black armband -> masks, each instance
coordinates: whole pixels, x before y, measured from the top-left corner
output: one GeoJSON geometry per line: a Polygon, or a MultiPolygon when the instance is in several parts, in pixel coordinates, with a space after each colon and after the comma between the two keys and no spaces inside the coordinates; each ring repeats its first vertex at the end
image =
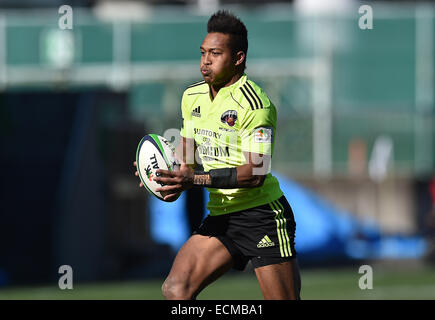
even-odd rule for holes
{"type": "Polygon", "coordinates": [[[210,170],[209,172],[211,179],[211,183],[212,187],[216,188],[227,189],[237,188],[238,181],[237,180],[237,170],[234,166],[234,168],[230,168],[214,169],[210,170]]]}
{"type": "Polygon", "coordinates": [[[234,168],[213,169],[208,172],[195,172],[195,175],[199,175],[208,174],[210,177],[210,183],[202,186],[213,188],[226,189],[230,189],[237,188],[238,183],[237,178],[237,170],[234,166],[234,168]]]}

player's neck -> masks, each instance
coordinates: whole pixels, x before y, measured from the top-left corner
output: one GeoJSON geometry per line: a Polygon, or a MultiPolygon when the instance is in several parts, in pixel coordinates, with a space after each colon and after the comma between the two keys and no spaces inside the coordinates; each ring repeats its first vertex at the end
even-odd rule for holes
{"type": "Polygon", "coordinates": [[[212,100],[215,98],[221,88],[230,86],[239,80],[243,74],[243,72],[239,73],[237,73],[234,75],[227,81],[221,84],[217,85],[210,85],[210,96],[212,100]]]}

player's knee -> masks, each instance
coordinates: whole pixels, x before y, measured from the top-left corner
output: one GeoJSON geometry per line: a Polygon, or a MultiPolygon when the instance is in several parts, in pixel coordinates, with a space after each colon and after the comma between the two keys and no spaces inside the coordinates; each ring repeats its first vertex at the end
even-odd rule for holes
{"type": "Polygon", "coordinates": [[[188,285],[183,281],[168,277],[164,282],[162,286],[162,293],[165,298],[169,300],[185,300],[190,299],[192,298],[192,294],[190,293],[188,289],[188,285]]]}

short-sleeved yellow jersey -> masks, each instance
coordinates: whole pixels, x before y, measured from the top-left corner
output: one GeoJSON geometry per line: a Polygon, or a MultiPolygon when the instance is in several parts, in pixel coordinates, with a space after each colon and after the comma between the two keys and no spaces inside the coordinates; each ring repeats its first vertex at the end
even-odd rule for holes
{"type": "MultiPolygon", "coordinates": [[[[230,86],[221,88],[215,98],[211,99],[208,85],[204,81],[193,84],[185,90],[182,100],[182,109],[183,125],[181,131],[182,137],[194,139],[205,171],[222,168],[240,166],[247,163],[243,152],[249,152],[272,156],[276,129],[276,109],[264,91],[244,74],[239,80],[230,86]]],[[[210,197],[207,207],[212,215],[219,215],[247,209],[274,201],[283,195],[277,180],[270,172],[270,167],[263,169],[268,173],[262,186],[254,188],[220,189],[214,188],[208,188],[210,197]]]]}

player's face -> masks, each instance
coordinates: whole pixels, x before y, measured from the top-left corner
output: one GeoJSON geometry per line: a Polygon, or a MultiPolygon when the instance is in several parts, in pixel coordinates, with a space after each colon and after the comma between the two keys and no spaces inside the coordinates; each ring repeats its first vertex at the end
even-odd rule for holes
{"type": "Polygon", "coordinates": [[[235,58],[230,47],[230,35],[221,33],[208,33],[203,42],[200,48],[201,52],[201,62],[200,64],[201,72],[205,82],[209,84],[216,85],[224,84],[232,78],[236,72],[235,63],[235,58]]]}

